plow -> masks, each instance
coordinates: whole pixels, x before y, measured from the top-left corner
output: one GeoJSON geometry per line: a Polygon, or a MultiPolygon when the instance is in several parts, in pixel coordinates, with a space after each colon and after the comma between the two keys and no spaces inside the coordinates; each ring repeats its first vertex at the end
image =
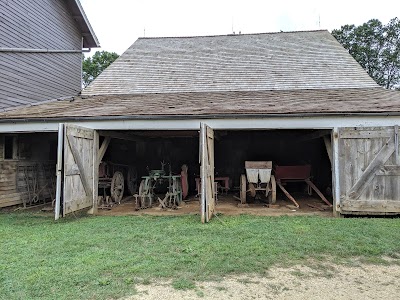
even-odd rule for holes
{"type": "Polygon", "coordinates": [[[169,208],[176,209],[187,195],[188,191],[187,166],[183,164],[181,172],[179,175],[172,175],[171,165],[168,165],[169,169],[168,174],[165,170],[165,163],[161,162],[161,169],[148,169],[148,176],[143,176],[139,188],[138,194],[136,197],[136,210],[153,207],[157,202],[160,208],[164,209],[169,208]],[[166,191],[165,195],[161,199],[158,195],[166,191]]]}

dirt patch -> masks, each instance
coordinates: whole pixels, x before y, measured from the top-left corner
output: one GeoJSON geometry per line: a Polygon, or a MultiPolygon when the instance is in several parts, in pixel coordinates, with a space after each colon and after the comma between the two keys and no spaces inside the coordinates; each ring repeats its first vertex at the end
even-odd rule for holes
{"type": "Polygon", "coordinates": [[[226,299],[397,299],[400,292],[400,286],[398,282],[400,278],[400,267],[396,265],[375,265],[355,264],[355,266],[338,266],[329,264],[317,267],[294,266],[290,268],[274,268],[269,270],[265,276],[256,275],[250,276],[232,276],[224,277],[217,281],[203,282],[197,282],[194,289],[186,290],[176,290],[172,285],[172,281],[165,281],[137,286],[138,294],[133,296],[124,298],[124,300],[147,299],[226,299]]]}
{"type": "MultiPolygon", "coordinates": [[[[328,209],[321,211],[315,208],[309,207],[308,204],[318,207],[322,207],[324,204],[320,199],[311,197],[305,198],[296,198],[300,206],[299,210],[286,207],[292,203],[284,200],[278,200],[275,207],[271,208],[267,207],[266,203],[258,201],[248,204],[248,207],[238,207],[239,202],[231,195],[225,195],[219,197],[218,203],[216,207],[216,212],[226,215],[233,215],[248,214],[262,216],[298,215],[317,215],[331,217],[332,215],[332,210],[328,209]]],[[[99,210],[99,215],[161,215],[159,216],[170,215],[200,214],[200,204],[198,198],[193,197],[182,203],[178,209],[170,209],[162,210],[157,205],[152,208],[136,211],[133,198],[125,198],[123,203],[108,210],[99,210]]]]}

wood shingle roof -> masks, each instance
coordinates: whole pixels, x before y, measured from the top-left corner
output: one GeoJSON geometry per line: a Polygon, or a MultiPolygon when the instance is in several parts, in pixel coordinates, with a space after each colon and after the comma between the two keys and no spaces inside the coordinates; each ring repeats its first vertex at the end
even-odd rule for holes
{"type": "Polygon", "coordinates": [[[50,119],[59,118],[66,119],[70,118],[129,117],[157,118],[161,116],[190,117],[240,115],[293,115],[297,114],[308,115],[318,114],[389,113],[400,114],[400,92],[378,88],[350,89],[287,90],[283,91],[225,92],[173,93],[143,94],[86,96],[59,101],[54,101],[0,113],[0,119],[50,119]]]}
{"type": "Polygon", "coordinates": [[[318,31],[290,32],[215,36],[158,38],[140,38],[118,59],[107,69],[88,87],[82,92],[86,95],[200,92],[247,91],[311,89],[368,88],[378,86],[328,31],[318,31]]]}

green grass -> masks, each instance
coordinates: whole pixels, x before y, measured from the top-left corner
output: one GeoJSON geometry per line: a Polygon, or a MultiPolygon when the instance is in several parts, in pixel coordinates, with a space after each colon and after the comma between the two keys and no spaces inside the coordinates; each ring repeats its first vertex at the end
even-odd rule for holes
{"type": "Polygon", "coordinates": [[[355,257],[374,263],[380,263],[383,256],[400,257],[400,219],[385,219],[301,217],[288,217],[222,216],[208,224],[200,224],[198,216],[163,217],[137,216],[115,217],[93,217],[71,218],[55,222],[49,217],[38,214],[14,213],[2,213],[0,217],[0,299],[108,299],[136,293],[135,286],[140,283],[156,282],[160,278],[170,278],[177,289],[192,289],[196,281],[211,279],[216,280],[227,274],[262,273],[275,264],[291,265],[309,260],[320,261],[330,258],[344,262],[355,257]]]}

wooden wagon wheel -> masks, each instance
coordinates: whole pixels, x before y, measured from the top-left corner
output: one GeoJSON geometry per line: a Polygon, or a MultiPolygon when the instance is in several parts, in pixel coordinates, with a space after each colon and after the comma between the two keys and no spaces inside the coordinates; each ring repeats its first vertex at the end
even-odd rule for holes
{"type": "Polygon", "coordinates": [[[111,183],[111,196],[114,202],[116,202],[120,203],[122,199],[124,192],[124,178],[123,174],[119,171],[116,171],[113,176],[111,183]]]}
{"type": "Polygon", "coordinates": [[[128,189],[131,195],[133,195],[136,193],[137,187],[137,172],[135,168],[131,166],[128,168],[127,177],[127,183],[128,189]]]}
{"type": "Polygon", "coordinates": [[[275,204],[276,202],[276,183],[275,176],[273,175],[271,175],[269,186],[270,193],[269,191],[268,198],[269,204],[275,204]]]}
{"type": "Polygon", "coordinates": [[[153,197],[153,192],[151,186],[152,183],[150,178],[148,178],[141,180],[141,181],[138,192],[140,201],[140,207],[143,208],[147,208],[152,207],[153,197]]]}
{"type": "Polygon", "coordinates": [[[247,183],[246,177],[243,173],[240,178],[240,199],[242,204],[246,203],[246,199],[247,183]]]}

